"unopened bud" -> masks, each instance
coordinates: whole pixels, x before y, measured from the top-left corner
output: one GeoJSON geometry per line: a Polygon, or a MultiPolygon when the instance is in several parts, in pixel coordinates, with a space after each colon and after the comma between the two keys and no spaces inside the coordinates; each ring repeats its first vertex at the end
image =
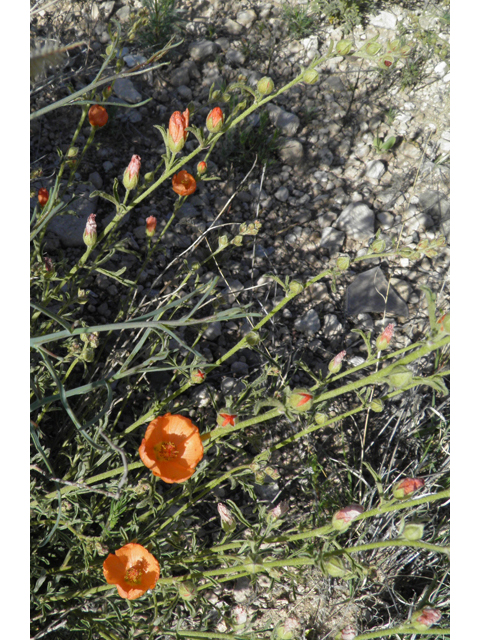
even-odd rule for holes
{"type": "Polygon", "coordinates": [[[334,374],[335,374],[339,373],[342,367],[342,361],[346,355],[346,351],[344,350],[338,354],[329,362],[328,367],[329,371],[334,374]]]}
{"type": "Polygon", "coordinates": [[[393,496],[397,499],[403,499],[407,497],[413,493],[417,490],[425,485],[425,482],[423,478],[413,478],[407,477],[398,482],[393,486],[392,491],[393,496]]]}
{"type": "Polygon", "coordinates": [[[230,510],[222,503],[218,503],[217,507],[221,520],[221,525],[224,532],[227,533],[233,532],[236,527],[236,523],[230,510]]]}
{"type": "Polygon", "coordinates": [[[440,326],[440,330],[448,334],[450,333],[450,314],[446,312],[436,323],[440,326]]]}
{"type": "Polygon", "coordinates": [[[95,357],[95,352],[93,348],[89,346],[85,346],[82,353],[82,356],[85,361],[89,363],[93,362],[95,357]]]}
{"type": "Polygon", "coordinates": [[[198,176],[204,175],[207,171],[207,163],[204,161],[200,161],[197,165],[197,172],[198,176]]]}
{"type": "Polygon", "coordinates": [[[274,88],[274,84],[271,78],[269,77],[263,77],[258,81],[257,86],[257,90],[263,95],[267,95],[273,92],[274,88]]]}
{"type": "Polygon", "coordinates": [[[220,410],[217,414],[217,424],[222,427],[235,426],[236,420],[238,414],[232,412],[225,408],[220,410]]]}
{"type": "Polygon", "coordinates": [[[88,218],[83,236],[84,243],[88,247],[92,247],[95,245],[97,238],[97,226],[95,220],[97,214],[91,214],[88,218]]]}
{"type": "Polygon", "coordinates": [[[177,585],[180,597],[184,600],[188,601],[193,599],[196,595],[198,591],[196,585],[191,580],[186,580],[181,582],[177,585]]]}
{"type": "Polygon", "coordinates": [[[431,626],[439,621],[441,617],[441,613],[438,609],[434,609],[430,607],[425,607],[421,610],[417,611],[413,613],[411,618],[412,624],[418,631],[424,631],[430,628],[431,626]]]}
{"type": "Polygon", "coordinates": [[[222,111],[219,107],[215,107],[208,115],[206,121],[206,127],[210,133],[216,133],[220,131],[223,126],[224,120],[224,116],[222,111]]]}
{"type": "Polygon", "coordinates": [[[190,379],[193,384],[200,384],[204,381],[205,377],[205,373],[201,370],[200,369],[196,369],[191,372],[190,379]]]}
{"type": "Polygon", "coordinates": [[[393,336],[394,330],[394,325],[391,323],[387,325],[387,326],[382,333],[376,340],[376,348],[378,352],[387,348],[393,336]]]}
{"type": "Polygon", "coordinates": [[[373,56],[377,54],[380,50],[381,49],[381,45],[377,42],[370,42],[365,45],[365,51],[369,56],[373,56]]]}
{"type": "Polygon", "coordinates": [[[287,400],[287,405],[293,412],[298,413],[302,413],[310,410],[313,404],[313,395],[306,389],[294,389],[292,393],[287,400]]]}
{"type": "Polygon", "coordinates": [[[387,380],[390,386],[396,389],[404,389],[409,386],[412,381],[413,377],[413,372],[404,365],[396,365],[392,370],[390,374],[388,375],[387,380]]]}
{"type": "Polygon", "coordinates": [[[333,515],[332,520],[332,525],[334,529],[341,532],[345,531],[349,528],[352,521],[358,516],[364,512],[364,508],[360,505],[356,504],[352,504],[342,508],[333,515]]]}
{"type": "Polygon", "coordinates": [[[218,246],[219,250],[222,250],[227,247],[229,243],[228,237],[227,235],[223,235],[219,237],[218,242],[218,246]]]}
{"type": "Polygon", "coordinates": [[[424,531],[424,525],[416,523],[411,523],[406,525],[401,532],[401,537],[409,541],[417,541],[422,539],[424,531]]]}
{"type": "Polygon", "coordinates": [[[337,43],[336,48],[337,53],[341,56],[345,56],[348,55],[353,45],[352,41],[348,40],[342,40],[337,43]]]}
{"type": "Polygon", "coordinates": [[[315,414],[314,419],[316,424],[321,426],[325,424],[329,419],[329,417],[326,413],[318,412],[316,413],[315,414]]]}
{"type": "Polygon", "coordinates": [[[378,238],[372,242],[370,246],[370,250],[371,249],[373,253],[381,253],[385,251],[386,245],[385,241],[381,238],[378,238]]]}
{"type": "Polygon", "coordinates": [[[344,271],[348,269],[350,265],[350,257],[347,255],[342,255],[337,258],[336,265],[339,270],[344,271]]]}
{"type": "Polygon", "coordinates": [[[254,347],[252,346],[256,346],[259,343],[261,339],[259,334],[255,331],[250,331],[245,337],[245,339],[248,345],[254,347]]]}
{"type": "Polygon", "coordinates": [[[242,245],[243,241],[243,236],[239,235],[237,235],[231,240],[232,244],[238,247],[242,245]]]}
{"type": "Polygon", "coordinates": [[[334,556],[326,560],[324,564],[324,568],[327,574],[333,577],[344,577],[347,573],[343,560],[340,557],[334,556]]]}
{"type": "Polygon", "coordinates": [[[289,283],[288,294],[291,295],[297,295],[301,293],[303,291],[304,287],[302,283],[298,281],[294,280],[293,280],[289,283]]]}
{"type": "Polygon", "coordinates": [[[311,70],[306,71],[303,77],[303,81],[307,84],[314,84],[319,80],[319,76],[318,72],[314,69],[309,69],[311,70]]]}
{"type": "Polygon", "coordinates": [[[149,216],[146,220],[146,233],[147,237],[152,237],[155,233],[156,228],[157,224],[157,220],[155,216],[149,216]]]}
{"type": "Polygon", "coordinates": [[[370,405],[370,409],[374,412],[379,413],[383,411],[384,409],[384,403],[380,398],[377,398],[373,399],[370,405]]]}
{"type": "Polygon", "coordinates": [[[151,183],[153,181],[154,177],[154,173],[152,172],[147,172],[144,177],[144,182],[147,184],[151,183]]]}
{"type": "Polygon", "coordinates": [[[139,179],[139,175],[141,164],[141,159],[139,155],[133,155],[130,162],[128,166],[125,170],[123,178],[123,184],[126,190],[131,190],[135,189],[138,183],[139,179]]]}

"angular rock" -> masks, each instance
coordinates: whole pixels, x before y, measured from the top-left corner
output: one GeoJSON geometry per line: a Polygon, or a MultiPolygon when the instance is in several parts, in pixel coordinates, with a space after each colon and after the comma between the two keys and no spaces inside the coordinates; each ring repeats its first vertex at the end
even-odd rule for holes
{"type": "Polygon", "coordinates": [[[294,325],[295,329],[302,332],[307,333],[313,333],[317,332],[320,328],[320,319],[317,312],[313,309],[311,309],[295,320],[294,325]]]}
{"type": "Polygon", "coordinates": [[[242,32],[244,28],[242,25],[235,21],[230,18],[226,18],[224,25],[227,31],[232,35],[238,35],[242,32]]]}
{"type": "Polygon", "coordinates": [[[344,242],[345,238],[345,233],[331,227],[327,227],[322,230],[322,236],[320,246],[323,248],[328,249],[331,253],[335,253],[340,251],[344,242]]]}
{"type": "Polygon", "coordinates": [[[326,314],[324,317],[324,324],[322,334],[327,339],[331,339],[342,333],[342,325],[339,321],[336,315],[332,314],[326,314]]]}
{"type": "Polygon", "coordinates": [[[382,28],[394,30],[396,27],[396,16],[392,13],[386,11],[382,11],[376,15],[370,18],[370,24],[378,28],[382,28]]]}
{"type": "Polygon", "coordinates": [[[380,160],[373,160],[368,163],[365,175],[366,177],[374,179],[379,179],[385,174],[386,170],[385,164],[380,160]]]}
{"type": "Polygon", "coordinates": [[[278,152],[280,157],[285,164],[292,166],[296,166],[302,163],[304,158],[304,151],[302,143],[295,139],[284,139],[279,139],[278,148],[278,152]]]}
{"type": "Polygon", "coordinates": [[[252,26],[253,23],[257,18],[256,12],[250,9],[250,10],[239,11],[236,16],[236,19],[238,23],[248,29],[252,26]]]}
{"type": "Polygon", "coordinates": [[[289,137],[294,136],[300,125],[299,117],[294,114],[286,111],[276,105],[269,103],[267,105],[267,110],[269,114],[270,120],[274,125],[280,129],[283,134],[289,137]]]}
{"type": "Polygon", "coordinates": [[[114,93],[122,100],[129,103],[134,104],[142,101],[142,96],[135,88],[132,81],[128,78],[120,78],[115,81],[114,88],[114,93]]]}
{"type": "Polygon", "coordinates": [[[189,52],[190,57],[195,61],[202,61],[209,57],[214,55],[217,49],[217,45],[213,42],[208,40],[203,40],[194,42],[190,45],[189,52]]]}
{"type": "Polygon", "coordinates": [[[358,275],[348,287],[346,291],[345,306],[345,311],[347,315],[353,316],[363,313],[383,313],[386,307],[386,314],[408,318],[408,308],[406,304],[392,286],[388,287],[388,283],[380,267],[375,267],[358,275]],[[386,300],[387,290],[388,289],[388,297],[386,300]]]}
{"type": "Polygon", "coordinates": [[[348,205],[342,212],[335,223],[335,227],[346,232],[349,237],[360,241],[367,240],[374,235],[375,227],[375,216],[373,210],[364,203],[360,202],[355,202],[348,205]]]}

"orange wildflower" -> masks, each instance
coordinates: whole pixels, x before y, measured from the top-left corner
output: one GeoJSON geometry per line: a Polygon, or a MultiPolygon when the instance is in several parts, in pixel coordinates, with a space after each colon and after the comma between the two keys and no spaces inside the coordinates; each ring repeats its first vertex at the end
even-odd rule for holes
{"type": "Polygon", "coordinates": [[[47,204],[49,197],[49,193],[47,189],[45,188],[40,188],[38,192],[38,201],[41,207],[43,207],[47,204]]]}
{"type": "Polygon", "coordinates": [[[206,121],[206,125],[209,132],[214,133],[219,132],[223,125],[224,121],[224,115],[220,107],[216,107],[211,110],[207,117],[206,121]]]}
{"type": "Polygon", "coordinates": [[[88,111],[88,115],[89,121],[92,127],[102,127],[106,125],[108,121],[108,114],[106,110],[103,106],[99,105],[92,105],[88,111]]]}
{"type": "Polygon", "coordinates": [[[203,459],[203,446],[198,429],[189,418],[179,415],[172,415],[168,413],[155,419],[147,427],[146,432],[139,449],[139,453],[143,463],[157,476],[167,483],[179,483],[184,482],[192,476],[197,465],[203,459]]]}
{"type": "Polygon", "coordinates": [[[168,146],[173,153],[180,151],[183,147],[186,141],[188,134],[186,130],[189,124],[189,112],[188,108],[182,113],[176,110],[171,116],[169,122],[169,127],[167,135],[168,146]]]}
{"type": "Polygon", "coordinates": [[[116,584],[120,597],[132,600],[136,599],[143,595],[148,589],[153,589],[159,577],[160,573],[159,564],[155,557],[146,550],[142,545],[135,543],[129,543],[108,556],[103,563],[103,570],[105,578],[108,584],[116,584]]]}
{"type": "Polygon", "coordinates": [[[193,176],[186,171],[182,169],[179,173],[174,175],[172,181],[172,187],[175,193],[181,196],[186,196],[190,195],[194,193],[196,189],[196,182],[193,176]]]}

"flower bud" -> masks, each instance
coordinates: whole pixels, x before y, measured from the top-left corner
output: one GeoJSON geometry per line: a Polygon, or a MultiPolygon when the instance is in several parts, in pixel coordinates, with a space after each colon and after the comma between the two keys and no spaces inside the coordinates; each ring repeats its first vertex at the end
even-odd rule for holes
{"type": "Polygon", "coordinates": [[[95,357],[95,352],[93,348],[89,346],[85,346],[82,353],[82,357],[85,361],[86,362],[90,363],[94,361],[95,357]]]}
{"type": "Polygon", "coordinates": [[[403,389],[407,387],[412,381],[413,377],[413,372],[404,365],[396,365],[392,370],[390,374],[388,375],[387,380],[391,387],[398,389],[403,389]]]}
{"type": "Polygon", "coordinates": [[[341,630],[341,632],[336,636],[336,640],[353,640],[356,638],[357,634],[356,628],[350,625],[341,630]]]}
{"type": "Polygon", "coordinates": [[[88,112],[88,118],[90,123],[92,127],[100,128],[106,125],[108,121],[108,114],[106,110],[103,106],[99,105],[92,105],[88,112]]]}
{"type": "Polygon", "coordinates": [[[450,333],[450,315],[451,314],[447,313],[442,316],[441,317],[437,322],[440,326],[440,330],[448,334],[450,333]]]}
{"type": "Polygon", "coordinates": [[[201,370],[200,369],[196,369],[191,372],[190,379],[193,384],[200,384],[204,381],[205,377],[205,373],[201,370]]]}
{"type": "Polygon", "coordinates": [[[309,393],[308,389],[294,389],[292,393],[287,400],[287,405],[293,412],[298,413],[302,413],[310,410],[313,404],[313,395],[309,393]]]}
{"type": "Polygon", "coordinates": [[[250,331],[245,337],[245,339],[248,345],[252,347],[257,345],[260,341],[261,339],[259,334],[255,331],[250,331]]]}
{"type": "Polygon", "coordinates": [[[411,618],[412,624],[418,631],[424,631],[430,628],[431,626],[439,621],[441,617],[441,613],[438,609],[434,609],[430,607],[425,607],[421,610],[417,611],[413,613],[411,618]]]}
{"type": "Polygon", "coordinates": [[[385,240],[381,238],[377,238],[371,243],[370,248],[373,253],[381,253],[385,250],[386,246],[385,240]]]}
{"type": "Polygon", "coordinates": [[[344,271],[348,269],[350,265],[350,257],[347,255],[342,255],[337,258],[336,265],[339,270],[344,271]]]}
{"type": "Polygon", "coordinates": [[[412,47],[409,45],[403,45],[400,49],[400,53],[402,57],[406,57],[410,52],[412,47]]]}
{"type": "Polygon", "coordinates": [[[321,426],[325,424],[329,419],[329,417],[326,413],[319,412],[315,413],[314,418],[316,424],[321,426]]]}
{"type": "Polygon", "coordinates": [[[394,56],[390,55],[391,54],[388,54],[381,56],[377,61],[378,66],[383,69],[387,69],[387,68],[391,67],[395,60],[394,56]]]}
{"type": "Polygon", "coordinates": [[[38,201],[40,205],[42,208],[47,204],[49,197],[49,193],[47,189],[45,188],[40,188],[38,192],[38,201]]]}
{"type": "Polygon", "coordinates": [[[267,95],[273,92],[274,90],[274,84],[271,78],[269,77],[263,77],[258,81],[257,86],[257,90],[263,95],[267,95]]]}
{"type": "Polygon", "coordinates": [[[172,153],[177,153],[182,149],[186,141],[188,133],[186,129],[189,123],[189,112],[188,108],[182,113],[176,110],[171,116],[169,122],[169,128],[167,134],[167,144],[172,153]]]}
{"type": "Polygon", "coordinates": [[[360,505],[356,504],[352,504],[345,507],[341,509],[334,514],[332,518],[332,525],[334,529],[341,532],[345,531],[349,528],[352,521],[359,515],[364,512],[364,508],[360,505]]]}
{"type": "Polygon", "coordinates": [[[314,69],[309,69],[311,70],[306,71],[303,77],[303,81],[307,84],[314,84],[319,80],[319,76],[318,72],[314,69]]]}
{"type": "Polygon", "coordinates": [[[222,250],[227,247],[229,243],[228,237],[227,235],[223,235],[219,237],[218,242],[218,249],[221,250],[222,250]]]}
{"type": "Polygon", "coordinates": [[[287,513],[289,508],[287,500],[281,502],[274,508],[270,510],[267,514],[268,518],[274,521],[279,519],[283,517],[287,513]]]}
{"type": "Polygon", "coordinates": [[[220,131],[223,126],[224,120],[224,116],[222,111],[219,107],[215,107],[208,115],[206,121],[206,127],[210,133],[216,133],[220,131]]]}
{"type": "Polygon", "coordinates": [[[295,617],[289,617],[281,624],[275,629],[275,637],[279,640],[291,640],[299,635],[300,629],[300,621],[295,617]]]}
{"type": "Polygon", "coordinates": [[[154,216],[149,216],[146,220],[146,233],[147,237],[152,237],[155,233],[156,228],[157,224],[157,218],[154,216]]]}
{"type": "Polygon", "coordinates": [[[342,361],[346,354],[346,350],[344,350],[338,354],[329,362],[328,367],[328,368],[331,373],[335,374],[339,373],[342,367],[342,361]]]}
{"type": "Polygon", "coordinates": [[[95,245],[97,238],[97,226],[95,220],[97,214],[91,214],[88,218],[84,232],[83,237],[84,242],[87,247],[92,247],[95,245]]]}
{"type": "Polygon", "coordinates": [[[102,92],[103,99],[106,100],[111,96],[113,91],[113,87],[110,85],[109,85],[103,89],[102,92]]]}
{"type": "Polygon", "coordinates": [[[235,414],[225,408],[220,410],[220,411],[217,415],[217,424],[222,427],[235,426],[236,419],[238,414],[235,414]]]}
{"type": "Polygon", "coordinates": [[[237,235],[231,240],[232,244],[238,247],[242,245],[243,241],[243,236],[239,235],[237,235]]]}
{"type": "Polygon", "coordinates": [[[147,172],[144,177],[144,181],[147,185],[148,184],[153,181],[154,177],[154,172],[147,172]]]}
{"type": "Polygon", "coordinates": [[[139,155],[133,155],[129,164],[124,173],[123,180],[123,184],[126,190],[133,190],[137,186],[139,178],[139,174],[141,165],[141,159],[139,155]]]}
{"type": "Polygon", "coordinates": [[[333,577],[344,577],[347,573],[343,560],[339,557],[335,556],[331,556],[324,564],[324,568],[327,574],[333,577]]]}
{"type": "Polygon", "coordinates": [[[88,301],[88,291],[83,289],[78,289],[77,293],[78,303],[82,305],[87,303],[88,301]]]}
{"type": "Polygon", "coordinates": [[[384,403],[380,398],[377,398],[373,399],[370,405],[370,409],[374,412],[379,413],[383,411],[384,409],[384,403]]]}
{"type": "Polygon", "coordinates": [[[236,523],[233,517],[231,511],[222,503],[218,503],[217,507],[221,520],[221,524],[222,528],[225,533],[230,533],[234,531],[236,527],[236,523]]]}
{"type": "Polygon", "coordinates": [[[196,585],[190,580],[186,580],[181,582],[177,584],[179,594],[182,599],[188,601],[194,599],[198,591],[196,585]]]}
{"type": "Polygon", "coordinates": [[[381,49],[381,45],[377,42],[370,42],[365,45],[365,51],[369,56],[373,56],[377,54],[380,50],[381,49]]]}
{"type": "Polygon", "coordinates": [[[401,532],[401,537],[409,541],[417,541],[423,538],[424,526],[425,525],[417,523],[411,523],[406,525],[401,532]]]}
{"type": "Polygon", "coordinates": [[[391,323],[387,325],[387,326],[382,333],[376,340],[376,348],[378,352],[387,348],[393,336],[394,330],[394,325],[391,323]]]}
{"type": "Polygon", "coordinates": [[[236,605],[233,610],[233,618],[232,623],[233,621],[234,630],[237,632],[241,631],[245,626],[248,618],[247,611],[242,605],[236,605]]]}
{"type": "Polygon", "coordinates": [[[353,45],[352,41],[343,39],[345,40],[343,40],[339,41],[336,46],[336,50],[337,52],[340,56],[344,56],[348,55],[353,45]]]}
{"type": "Polygon", "coordinates": [[[291,295],[297,295],[301,293],[303,291],[304,287],[302,283],[295,280],[293,280],[289,283],[288,294],[291,295]]]}
{"type": "Polygon", "coordinates": [[[398,482],[393,486],[392,491],[393,496],[397,499],[403,499],[407,497],[418,489],[423,487],[425,484],[424,478],[412,478],[408,477],[398,482]]]}
{"type": "Polygon", "coordinates": [[[200,161],[197,165],[197,175],[199,176],[204,175],[207,171],[207,163],[204,161],[200,161]]]}

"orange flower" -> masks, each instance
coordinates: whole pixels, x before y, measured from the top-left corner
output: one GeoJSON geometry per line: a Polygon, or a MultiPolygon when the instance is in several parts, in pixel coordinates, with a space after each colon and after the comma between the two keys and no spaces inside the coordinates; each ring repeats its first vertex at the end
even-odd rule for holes
{"type": "Polygon", "coordinates": [[[163,416],[159,416],[149,424],[139,449],[139,453],[143,463],[157,476],[167,483],[177,483],[184,482],[192,476],[197,465],[203,457],[203,446],[198,429],[189,418],[179,415],[172,415],[168,413],[163,416]]]}
{"type": "Polygon", "coordinates": [[[172,187],[175,193],[181,196],[186,196],[190,195],[194,193],[196,189],[196,182],[193,176],[186,171],[182,169],[179,173],[174,175],[172,181],[172,187]]]}
{"type": "Polygon", "coordinates": [[[109,554],[103,564],[103,570],[105,578],[108,584],[116,584],[120,597],[132,600],[136,599],[143,595],[148,589],[153,589],[160,574],[159,564],[155,557],[146,550],[142,545],[134,543],[130,543],[115,551],[115,555],[109,554]]]}
{"type": "Polygon", "coordinates": [[[148,237],[152,237],[155,233],[156,228],[157,224],[157,218],[154,216],[149,216],[146,220],[146,234],[148,237]]]}
{"type": "Polygon", "coordinates": [[[38,192],[38,201],[41,207],[43,207],[47,204],[49,197],[49,193],[47,189],[45,188],[40,188],[38,192]]]}
{"type": "Polygon", "coordinates": [[[92,127],[102,127],[106,125],[108,121],[108,114],[106,110],[103,106],[99,105],[92,105],[88,111],[88,115],[89,121],[92,127]]]}
{"type": "Polygon", "coordinates": [[[209,132],[214,133],[219,132],[223,125],[224,121],[224,115],[220,107],[216,107],[211,110],[207,117],[206,121],[206,125],[209,132]]]}
{"type": "Polygon", "coordinates": [[[167,135],[168,146],[173,153],[180,151],[183,147],[186,141],[188,133],[186,130],[189,124],[189,111],[187,107],[183,114],[179,111],[175,111],[171,116],[169,122],[169,127],[167,135]]]}

